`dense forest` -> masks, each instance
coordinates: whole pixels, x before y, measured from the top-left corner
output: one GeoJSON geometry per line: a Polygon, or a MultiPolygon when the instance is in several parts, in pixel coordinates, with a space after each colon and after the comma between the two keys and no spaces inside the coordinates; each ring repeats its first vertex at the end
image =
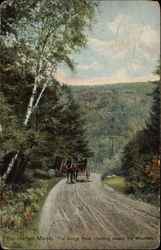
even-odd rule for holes
{"type": "MultiPolygon", "coordinates": [[[[13,0],[15,1],[5,1],[1,9],[1,25],[0,30],[1,36],[0,59],[0,130],[0,201],[1,205],[0,216],[0,224],[2,235],[17,236],[24,233],[27,236],[33,236],[37,237],[37,233],[39,220],[39,214],[42,208],[43,202],[50,190],[62,177],[59,177],[64,169],[64,165],[69,156],[75,159],[80,153],[87,157],[91,155],[85,135],[85,130],[79,105],[74,99],[70,88],[62,84],[55,79],[54,74],[60,64],[63,63],[73,72],[75,65],[71,59],[71,55],[86,47],[87,42],[86,31],[92,29],[98,4],[96,1],[75,1],[71,0],[67,1],[13,0]]],[[[11,247],[26,247],[25,240],[20,240],[16,243],[11,240],[11,247]]],[[[35,240],[26,244],[36,244],[35,240]]],[[[35,245],[30,245],[30,247],[35,249],[35,245]]],[[[9,241],[5,242],[8,246],[9,241]]]]}
{"type": "MultiPolygon", "coordinates": [[[[128,185],[128,192],[136,195],[139,197],[146,196],[148,201],[153,202],[158,202],[158,195],[160,180],[159,174],[160,170],[159,145],[160,103],[160,95],[159,82],[148,82],[146,83],[137,83],[121,84],[86,87],[72,87],[75,98],[79,103],[82,109],[84,116],[84,121],[86,125],[86,133],[90,148],[93,154],[89,161],[89,164],[92,170],[101,174],[103,179],[107,176],[112,175],[120,175],[126,178],[128,185]]],[[[158,68],[155,72],[159,75],[158,68]]]]}
{"type": "Polygon", "coordinates": [[[155,88],[154,83],[145,83],[140,83],[118,84],[88,87],[72,87],[73,93],[75,96],[75,100],[79,101],[83,113],[87,131],[87,137],[89,144],[94,156],[90,159],[90,163],[93,170],[105,174],[121,174],[121,163],[120,161],[122,152],[126,144],[134,135],[137,131],[143,128],[150,114],[150,110],[152,103],[152,98],[151,94],[154,88],[155,88]]]}
{"type": "Polygon", "coordinates": [[[146,123],[141,130],[137,131],[131,140],[127,144],[124,149],[121,161],[122,163],[122,168],[123,174],[130,183],[130,191],[136,194],[140,195],[144,195],[146,194],[150,201],[152,196],[153,199],[158,201],[159,190],[160,186],[160,87],[159,82],[155,82],[155,88],[152,94],[153,100],[149,118],[146,123]]]}
{"type": "MultiPolygon", "coordinates": [[[[0,201],[2,209],[0,213],[0,224],[2,231],[2,235],[24,235],[28,236],[37,235],[39,218],[44,200],[53,186],[64,176],[66,160],[70,157],[74,160],[79,156],[85,156],[88,160],[88,165],[91,171],[100,173],[103,177],[113,174],[125,176],[130,185],[130,192],[134,193],[148,191],[158,192],[160,179],[159,178],[159,90],[158,83],[153,82],[121,84],[85,87],[68,86],[55,79],[55,73],[61,64],[65,64],[73,72],[76,64],[71,60],[73,54],[78,53],[87,46],[87,30],[91,31],[94,24],[99,1],[90,1],[86,0],[80,1],[70,0],[66,1],[14,0],[5,3],[1,9],[1,25],[0,30],[1,34],[0,63],[0,126],[0,201]]],[[[14,245],[20,248],[24,246],[25,241],[19,242],[14,245]]],[[[35,245],[31,245],[31,249],[35,249],[35,245]]]]}
{"type": "Polygon", "coordinates": [[[77,157],[79,153],[89,156],[90,152],[85,138],[84,131],[78,104],[74,101],[69,87],[62,85],[54,78],[54,74],[59,64],[63,62],[72,70],[74,69],[74,63],[70,58],[71,54],[78,52],[86,46],[87,39],[84,31],[91,28],[93,23],[97,5],[95,1],[91,2],[87,1],[80,2],[70,1],[66,2],[58,1],[49,1],[45,3],[41,1],[21,1],[14,1],[5,5],[2,9],[2,23],[1,32],[2,34],[0,72],[1,83],[0,94],[0,121],[1,127],[0,142],[1,146],[0,157],[1,164],[0,173],[4,182],[9,181],[14,182],[23,180],[25,171],[31,169],[34,175],[34,170],[37,169],[46,171],[51,168],[57,168],[61,172],[64,164],[68,157],[77,157]]]}

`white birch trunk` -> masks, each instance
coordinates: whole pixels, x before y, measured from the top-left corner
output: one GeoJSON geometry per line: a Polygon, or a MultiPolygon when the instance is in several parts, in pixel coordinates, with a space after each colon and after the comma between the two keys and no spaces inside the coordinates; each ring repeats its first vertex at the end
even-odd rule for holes
{"type": "MultiPolygon", "coordinates": [[[[30,117],[32,113],[33,107],[33,105],[35,97],[37,90],[37,81],[35,78],[35,82],[31,97],[29,101],[29,102],[25,118],[24,122],[24,126],[26,127],[28,123],[30,117]]],[[[19,154],[19,150],[17,150],[16,154],[13,156],[6,171],[2,177],[2,178],[5,182],[7,178],[12,169],[13,169],[14,165],[15,162],[19,154]]]]}
{"type": "Polygon", "coordinates": [[[6,181],[7,178],[12,169],[17,158],[19,153],[19,151],[18,149],[16,153],[12,158],[12,160],[11,160],[7,169],[2,178],[2,180],[6,181]]]}
{"type": "MultiPolygon", "coordinates": [[[[37,92],[37,88],[38,84],[37,77],[36,77],[33,90],[32,93],[31,98],[30,98],[27,110],[24,122],[24,126],[26,127],[28,123],[30,117],[33,112],[38,105],[43,94],[48,84],[52,73],[54,69],[54,66],[53,66],[48,77],[48,78],[44,84],[44,85],[35,103],[35,105],[34,106],[35,96],[37,92]]],[[[10,162],[8,167],[6,171],[2,177],[2,178],[5,182],[7,178],[12,169],[17,158],[19,154],[19,150],[17,150],[16,154],[15,154],[10,162]]]]}
{"type": "Polygon", "coordinates": [[[35,98],[35,96],[37,92],[37,81],[36,79],[34,86],[30,100],[28,106],[25,119],[24,122],[24,126],[26,127],[28,123],[28,122],[33,110],[33,105],[35,98]]]}
{"type": "MultiPolygon", "coordinates": [[[[24,122],[24,126],[26,127],[28,123],[31,113],[32,115],[33,105],[34,101],[37,90],[37,80],[35,80],[35,82],[31,97],[29,102],[27,110],[26,115],[24,122]]],[[[19,150],[18,149],[16,153],[13,157],[10,162],[8,167],[6,171],[2,177],[2,178],[5,182],[7,178],[12,169],[13,169],[14,165],[15,162],[19,154],[19,150]]]]}
{"type": "Polygon", "coordinates": [[[43,94],[47,86],[47,82],[46,82],[43,87],[39,95],[33,108],[34,111],[38,105],[43,94]]]}
{"type": "Polygon", "coordinates": [[[54,66],[53,66],[46,81],[44,84],[44,85],[37,99],[33,108],[33,112],[35,110],[38,105],[43,94],[46,88],[47,87],[50,80],[50,78],[54,69],[54,66]]]}

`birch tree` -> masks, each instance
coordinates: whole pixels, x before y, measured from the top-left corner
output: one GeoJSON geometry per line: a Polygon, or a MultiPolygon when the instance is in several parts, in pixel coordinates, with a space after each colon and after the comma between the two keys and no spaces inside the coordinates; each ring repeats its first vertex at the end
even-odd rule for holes
{"type": "MultiPolygon", "coordinates": [[[[50,84],[52,76],[54,78],[54,73],[60,63],[64,62],[73,70],[74,66],[73,62],[70,58],[71,54],[78,52],[85,47],[87,42],[86,31],[87,29],[91,29],[94,18],[97,5],[95,1],[84,0],[80,1],[72,0],[58,0],[34,1],[33,9],[30,10],[30,16],[25,15],[25,6],[28,10],[28,5],[21,1],[16,0],[9,3],[10,5],[14,5],[14,9],[21,9],[23,3],[24,16],[20,17],[20,21],[10,23],[10,29],[12,27],[16,35],[11,34],[8,32],[2,38],[4,45],[9,48],[16,47],[18,52],[18,59],[15,65],[20,68],[25,68],[33,74],[34,78],[32,85],[32,89],[23,123],[26,128],[32,114],[37,108],[45,90],[50,84]]],[[[10,173],[19,154],[19,148],[13,157],[3,177],[4,182],[10,173]]],[[[3,21],[3,14],[2,19],[3,21]]]]}

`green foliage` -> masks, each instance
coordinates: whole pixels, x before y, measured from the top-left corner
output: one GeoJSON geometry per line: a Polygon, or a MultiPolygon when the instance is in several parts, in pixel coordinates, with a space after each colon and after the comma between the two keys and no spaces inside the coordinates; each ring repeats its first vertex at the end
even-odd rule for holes
{"type": "Polygon", "coordinates": [[[121,193],[126,194],[128,193],[128,188],[129,190],[128,185],[129,185],[124,177],[120,176],[115,176],[117,177],[107,177],[104,181],[104,183],[111,187],[115,190],[121,193]]]}
{"type": "Polygon", "coordinates": [[[52,166],[56,156],[61,156],[64,161],[70,155],[74,155],[78,153],[89,154],[83,128],[80,117],[79,108],[74,101],[68,88],[59,84],[51,75],[52,71],[57,69],[57,67],[61,62],[65,62],[71,70],[74,70],[74,64],[70,57],[71,54],[79,51],[87,45],[86,29],[91,29],[94,18],[97,5],[96,1],[81,1],[77,2],[72,0],[66,1],[50,1],[45,2],[39,0],[27,2],[23,0],[20,1],[16,0],[5,4],[1,9],[2,19],[2,44],[0,68],[1,88],[7,107],[11,104],[10,111],[5,111],[0,119],[4,130],[1,137],[4,148],[8,146],[8,151],[3,150],[1,155],[3,168],[0,169],[1,174],[5,172],[4,166],[8,165],[17,149],[20,153],[12,169],[11,167],[10,179],[15,181],[21,177],[23,172],[26,167],[39,167],[45,169],[52,166]],[[26,112],[29,101],[33,99],[29,116],[30,120],[25,123],[26,129],[22,128],[26,119],[26,112]],[[4,125],[5,115],[10,119],[10,127],[13,134],[11,135],[4,125]],[[44,102],[38,106],[36,101],[40,98],[43,93],[44,102]],[[34,95],[32,93],[34,85],[36,91],[34,95]],[[6,138],[2,137],[6,132],[6,138]],[[41,90],[45,89],[45,93],[41,90]],[[12,111],[14,114],[12,118],[12,111]]]}
{"type": "MultiPolygon", "coordinates": [[[[23,158],[18,167],[15,167],[18,174],[22,168],[22,163],[24,169],[27,167],[34,169],[35,168],[41,168],[45,170],[53,167],[56,157],[58,156],[65,160],[69,155],[75,157],[79,154],[89,156],[90,152],[88,148],[84,129],[79,106],[74,102],[70,89],[66,86],[61,87],[58,83],[48,88],[41,103],[40,103],[36,112],[31,119],[27,130],[25,130],[20,122],[18,124],[16,117],[12,115],[13,110],[7,102],[5,98],[1,98],[1,117],[3,130],[0,137],[2,146],[1,151],[1,158],[3,159],[7,154],[12,153],[15,149],[15,147],[21,148],[21,153],[20,158],[23,158]]],[[[14,176],[14,171],[10,175],[10,179],[15,181],[14,176]]],[[[43,174],[44,177],[49,177],[48,174],[43,174]]],[[[1,169],[2,174],[5,169],[1,169]]],[[[17,165],[19,160],[18,160],[16,164],[17,165]]]]}
{"type": "Polygon", "coordinates": [[[84,115],[83,119],[85,123],[86,133],[90,148],[94,154],[90,161],[90,165],[93,171],[102,172],[104,175],[113,173],[116,174],[121,174],[121,165],[120,160],[122,151],[129,140],[133,137],[137,130],[141,129],[145,126],[145,122],[148,118],[152,100],[151,93],[154,88],[154,84],[150,83],[131,83],[129,84],[119,84],[99,86],[83,86],[79,87],[73,86],[72,89],[76,99],[79,103],[82,109],[84,115]]]}
{"type": "Polygon", "coordinates": [[[158,189],[157,185],[152,184],[148,175],[146,172],[146,167],[152,160],[155,154],[159,155],[159,138],[160,123],[159,119],[160,111],[160,102],[159,97],[160,99],[159,82],[154,83],[155,87],[153,94],[152,93],[153,99],[153,104],[151,109],[150,116],[145,125],[143,129],[137,132],[135,136],[129,141],[124,149],[122,160],[122,169],[124,175],[130,183],[132,189],[136,194],[139,193],[156,192],[158,189]]]}
{"type": "Polygon", "coordinates": [[[13,0],[15,1],[4,2],[3,0],[3,5],[1,5],[1,10],[0,8],[1,14],[1,21],[2,19],[1,26],[1,34],[4,36],[6,36],[8,32],[9,33],[16,37],[17,35],[16,25],[24,18],[24,15],[29,21],[32,12],[32,8],[35,8],[35,6],[38,1],[34,0],[29,0],[31,1],[26,2],[26,0],[13,0]]]}
{"type": "Polygon", "coordinates": [[[32,89],[32,84],[33,86],[34,79],[33,75],[29,72],[27,67],[23,68],[19,68],[16,64],[16,60],[19,60],[17,48],[10,48],[3,46],[2,45],[0,52],[1,61],[0,62],[0,72],[1,86],[1,90],[6,100],[12,107],[13,112],[14,112],[21,123],[23,123],[24,117],[24,113],[26,112],[27,104],[28,104],[32,89]],[[22,84],[23,82],[23,86],[22,88],[22,84]]]}
{"type": "Polygon", "coordinates": [[[55,177],[50,180],[51,181],[39,179],[33,179],[30,184],[16,185],[4,185],[5,191],[1,185],[0,189],[0,193],[5,192],[5,200],[1,201],[1,206],[2,210],[0,211],[1,229],[1,233],[3,240],[3,245],[9,247],[9,246],[13,247],[13,244],[17,249],[17,247],[37,249],[37,231],[39,223],[41,211],[46,197],[51,189],[57,182],[61,180],[61,178],[55,177]],[[33,237],[34,240],[29,241],[26,237],[33,237]],[[10,239],[6,238],[10,236],[10,239]],[[12,236],[14,239],[13,241],[12,236]]]}
{"type": "Polygon", "coordinates": [[[51,178],[50,174],[46,171],[44,171],[40,169],[35,169],[33,175],[38,178],[43,178],[43,179],[47,178],[47,179],[51,178]]]}
{"type": "Polygon", "coordinates": [[[34,76],[41,76],[41,81],[39,78],[40,85],[44,83],[48,75],[51,65],[54,65],[55,70],[59,63],[63,61],[73,70],[73,63],[69,56],[73,53],[77,52],[86,45],[87,40],[85,32],[86,28],[91,29],[94,18],[97,5],[97,1],[76,1],[72,0],[66,1],[52,1],[50,0],[46,2],[38,0],[27,2],[23,0],[19,1],[17,0],[12,2],[9,4],[5,4],[2,10],[2,19],[9,16],[10,12],[16,13],[16,15],[12,14],[9,21],[4,21],[3,26],[2,40],[4,45],[12,48],[16,46],[18,50],[18,57],[16,61],[16,66],[23,69],[27,68],[30,73],[32,72],[34,76]]]}
{"type": "Polygon", "coordinates": [[[122,174],[121,163],[121,159],[120,161],[121,156],[120,155],[116,155],[118,156],[113,159],[108,159],[104,162],[104,166],[102,170],[102,174],[101,176],[104,181],[104,178],[108,175],[116,175],[120,176],[122,174]]]}
{"type": "Polygon", "coordinates": [[[8,104],[2,92],[0,90],[0,123],[2,127],[2,131],[0,134],[0,142],[1,146],[0,157],[2,157],[7,154],[11,152],[15,151],[15,147],[21,147],[26,139],[26,135],[25,131],[21,125],[18,121],[16,117],[13,112],[12,106],[8,104]]]}
{"type": "MultiPolygon", "coordinates": [[[[2,218],[2,225],[5,229],[7,227],[11,229],[14,227],[15,228],[19,228],[25,224],[31,223],[30,222],[30,220],[34,218],[36,214],[40,210],[39,201],[44,194],[45,193],[46,195],[47,182],[44,187],[44,185],[40,187],[40,182],[38,186],[38,182],[37,184],[38,188],[27,187],[23,188],[23,192],[20,186],[15,187],[17,186],[7,185],[3,185],[1,182],[0,191],[0,198],[1,200],[2,208],[5,208],[1,214],[2,218]]],[[[36,181],[36,179],[33,180],[36,181]]]]}
{"type": "Polygon", "coordinates": [[[26,158],[27,157],[31,167],[34,166],[45,170],[48,168],[52,168],[57,157],[61,158],[61,161],[66,159],[69,155],[73,157],[77,156],[77,154],[84,154],[88,156],[90,152],[87,145],[83,123],[81,117],[80,109],[73,99],[72,94],[68,86],[63,85],[62,88],[58,83],[57,88],[55,84],[48,88],[44,94],[42,101],[39,105],[28,126],[28,138],[27,142],[26,147],[23,152],[26,158]]]}

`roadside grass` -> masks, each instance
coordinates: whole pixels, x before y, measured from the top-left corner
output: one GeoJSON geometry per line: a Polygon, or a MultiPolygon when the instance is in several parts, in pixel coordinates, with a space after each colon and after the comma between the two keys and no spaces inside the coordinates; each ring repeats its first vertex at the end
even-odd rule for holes
{"type": "Polygon", "coordinates": [[[117,176],[113,177],[106,177],[103,182],[107,185],[111,187],[118,192],[121,192],[119,193],[130,195],[131,198],[133,199],[142,201],[148,203],[152,204],[157,207],[159,208],[160,206],[160,196],[158,192],[154,193],[154,191],[152,192],[147,191],[147,193],[131,193],[130,190],[130,183],[128,183],[124,177],[120,176],[117,176]]]}
{"type": "Polygon", "coordinates": [[[128,183],[127,183],[125,178],[121,176],[115,176],[113,177],[107,177],[104,179],[104,183],[109,186],[113,188],[115,190],[121,193],[126,194],[127,194],[128,190],[128,183]]]}
{"type": "Polygon", "coordinates": [[[37,203],[38,209],[38,211],[36,212],[34,217],[27,221],[22,223],[21,228],[15,228],[2,230],[2,243],[3,247],[12,248],[36,249],[38,248],[37,243],[38,229],[42,208],[44,203],[50,190],[64,177],[54,177],[51,179],[35,179],[34,186],[34,188],[38,186],[42,194],[40,198],[37,203]]]}

